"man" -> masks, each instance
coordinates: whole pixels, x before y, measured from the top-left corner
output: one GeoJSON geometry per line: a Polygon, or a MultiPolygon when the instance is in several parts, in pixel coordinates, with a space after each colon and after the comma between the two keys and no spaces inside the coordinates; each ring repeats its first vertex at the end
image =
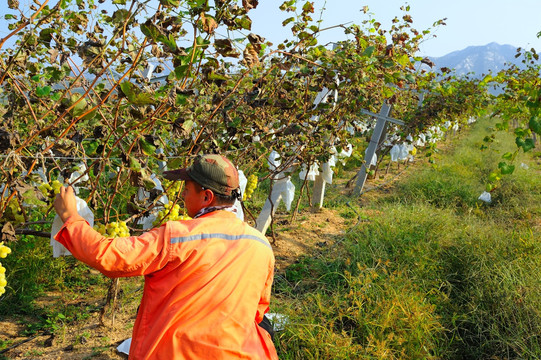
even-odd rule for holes
{"type": "Polygon", "coordinates": [[[77,213],[73,188],[62,188],[53,205],[64,224],[56,237],[75,257],[110,277],[145,276],[144,292],[133,330],[129,359],[278,359],[271,337],[259,325],[268,309],[273,278],[274,258],[270,244],[262,234],[236,217],[232,205],[240,194],[238,172],[230,161],[219,155],[206,155],[196,158],[190,167],[166,172],[165,177],[171,180],[186,180],[183,196],[188,214],[193,220],[171,221],[138,237],[118,238],[105,238],[92,228],[77,213]]]}

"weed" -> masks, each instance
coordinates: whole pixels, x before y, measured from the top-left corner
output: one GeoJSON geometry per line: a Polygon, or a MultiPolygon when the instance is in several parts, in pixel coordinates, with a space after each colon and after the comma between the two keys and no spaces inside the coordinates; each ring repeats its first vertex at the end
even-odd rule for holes
{"type": "Polygon", "coordinates": [[[24,353],[25,358],[26,357],[31,357],[42,356],[44,352],[42,351],[35,350],[31,350],[24,353]]]}
{"type": "Polygon", "coordinates": [[[89,355],[83,358],[83,360],[86,360],[91,359],[95,357],[100,356],[105,352],[106,352],[109,350],[109,346],[98,346],[92,348],[92,353],[89,355]]]}

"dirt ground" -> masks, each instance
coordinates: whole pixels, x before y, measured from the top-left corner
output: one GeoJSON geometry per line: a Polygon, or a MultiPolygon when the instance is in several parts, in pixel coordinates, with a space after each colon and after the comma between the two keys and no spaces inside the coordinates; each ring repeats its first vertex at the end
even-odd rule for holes
{"type": "MultiPolygon", "coordinates": [[[[135,321],[136,305],[119,301],[113,325],[110,307],[103,318],[103,326],[100,322],[100,312],[96,311],[89,314],[82,320],[66,324],[54,333],[56,335],[40,333],[30,336],[23,336],[25,328],[25,323],[14,323],[8,319],[0,322],[0,339],[9,340],[13,343],[12,348],[0,356],[10,359],[127,359],[127,356],[116,351],[116,347],[124,340],[131,336],[131,330],[135,321]]],[[[96,309],[103,305],[104,297],[94,299],[88,299],[88,303],[80,305],[94,305],[96,309]]],[[[39,301],[55,303],[62,295],[56,294],[39,301]]],[[[123,281],[134,281],[131,279],[123,281]]]]}

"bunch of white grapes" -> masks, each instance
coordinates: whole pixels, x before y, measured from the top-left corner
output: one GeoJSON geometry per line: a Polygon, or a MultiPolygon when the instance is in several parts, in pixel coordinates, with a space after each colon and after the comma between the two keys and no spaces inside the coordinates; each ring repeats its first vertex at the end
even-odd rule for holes
{"type": "Polygon", "coordinates": [[[104,236],[111,237],[130,237],[130,232],[125,221],[119,221],[117,222],[111,222],[106,225],[98,223],[94,224],[94,229],[104,236]]]}
{"type": "Polygon", "coordinates": [[[54,199],[54,198],[60,191],[60,187],[61,189],[62,185],[58,180],[54,180],[50,183],[42,183],[38,188],[42,193],[42,194],[50,199],[54,199]]]}
{"type": "Polygon", "coordinates": [[[25,222],[25,218],[23,214],[22,215],[22,210],[19,204],[19,203],[15,197],[13,197],[8,203],[8,207],[16,223],[23,223],[25,222]]]}
{"type": "Polygon", "coordinates": [[[252,174],[250,175],[249,175],[247,179],[247,183],[244,194],[243,195],[243,201],[247,200],[247,199],[251,198],[252,195],[254,191],[257,187],[258,182],[258,178],[256,175],[252,174]]]}
{"type": "Polygon", "coordinates": [[[192,219],[188,216],[180,213],[180,206],[177,204],[167,203],[162,210],[160,210],[157,216],[155,221],[153,222],[153,226],[156,227],[161,225],[168,221],[187,220],[192,219]]]}
{"type": "MultiPolygon", "coordinates": [[[[4,294],[7,283],[5,275],[6,270],[4,266],[3,268],[1,261],[0,264],[0,296],[4,294]]],[[[11,249],[9,247],[5,246],[3,242],[0,242],[0,258],[6,258],[8,254],[12,253],[11,252],[11,249]]]]}
{"type": "Polygon", "coordinates": [[[169,199],[176,198],[178,194],[180,191],[181,185],[181,181],[173,181],[165,179],[164,179],[162,183],[163,187],[166,191],[167,195],[169,199]]]}

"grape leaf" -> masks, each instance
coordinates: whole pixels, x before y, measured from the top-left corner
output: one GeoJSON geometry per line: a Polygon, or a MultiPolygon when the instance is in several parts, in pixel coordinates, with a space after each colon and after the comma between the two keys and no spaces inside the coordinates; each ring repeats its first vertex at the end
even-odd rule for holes
{"type": "Polygon", "coordinates": [[[49,95],[51,91],[51,87],[49,86],[39,87],[39,85],[36,89],[36,92],[37,96],[42,97],[49,95]]]}
{"type": "Polygon", "coordinates": [[[375,47],[373,46],[369,46],[363,51],[362,56],[371,57],[375,49],[375,47]]]}
{"type": "Polygon", "coordinates": [[[531,131],[536,133],[537,134],[541,135],[541,119],[535,116],[534,116],[530,119],[529,123],[529,127],[531,131]]]}
{"type": "Polygon", "coordinates": [[[523,149],[524,152],[527,152],[532,149],[535,148],[535,142],[530,138],[524,139],[520,137],[517,137],[516,140],[516,144],[523,149]]]}
{"type": "Polygon", "coordinates": [[[150,156],[154,155],[156,151],[156,147],[142,138],[140,138],[139,141],[140,146],[143,153],[149,156],[150,156]]]}
{"type": "Polygon", "coordinates": [[[515,166],[514,165],[510,165],[504,162],[500,162],[498,165],[498,168],[502,171],[500,172],[504,175],[512,174],[514,172],[515,168],[515,166]]]}

